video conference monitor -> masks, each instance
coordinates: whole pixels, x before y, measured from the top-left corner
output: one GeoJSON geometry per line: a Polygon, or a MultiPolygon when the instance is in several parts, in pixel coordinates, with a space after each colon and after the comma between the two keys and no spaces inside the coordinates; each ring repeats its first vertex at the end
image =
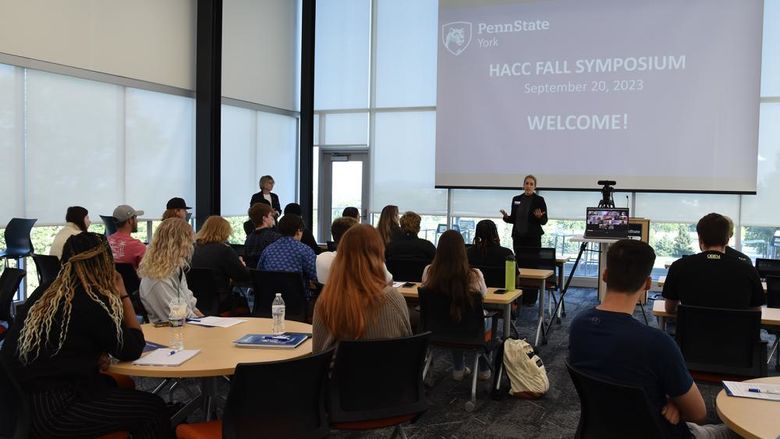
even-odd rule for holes
{"type": "Polygon", "coordinates": [[[627,238],[629,230],[629,208],[600,208],[590,207],[586,209],[586,224],[585,237],[592,238],[627,238]]]}

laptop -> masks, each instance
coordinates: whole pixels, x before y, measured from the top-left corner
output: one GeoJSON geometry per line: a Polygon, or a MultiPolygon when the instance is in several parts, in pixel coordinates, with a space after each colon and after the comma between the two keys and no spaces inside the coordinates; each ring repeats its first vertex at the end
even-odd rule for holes
{"type": "Polygon", "coordinates": [[[611,238],[618,239],[627,238],[629,233],[629,208],[612,208],[588,207],[586,210],[586,227],[584,237],[589,238],[611,238]]]}

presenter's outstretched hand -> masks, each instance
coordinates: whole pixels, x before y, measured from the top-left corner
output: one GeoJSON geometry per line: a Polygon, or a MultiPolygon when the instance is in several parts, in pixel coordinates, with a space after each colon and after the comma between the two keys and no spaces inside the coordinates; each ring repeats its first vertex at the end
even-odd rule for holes
{"type": "Polygon", "coordinates": [[[507,212],[503,209],[501,209],[500,212],[504,217],[507,217],[508,216],[507,212]]]}
{"type": "Polygon", "coordinates": [[[546,212],[542,211],[540,211],[542,210],[538,208],[533,211],[534,216],[538,219],[542,217],[546,212]]]}

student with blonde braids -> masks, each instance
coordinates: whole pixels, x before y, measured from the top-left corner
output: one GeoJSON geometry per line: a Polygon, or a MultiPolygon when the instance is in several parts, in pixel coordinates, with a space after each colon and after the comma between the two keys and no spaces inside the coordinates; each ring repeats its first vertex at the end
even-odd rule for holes
{"type": "Polygon", "coordinates": [[[163,221],[154,233],[152,241],[143,259],[140,264],[138,273],[141,278],[139,292],[141,300],[152,322],[165,321],[169,320],[170,305],[172,300],[181,298],[187,305],[187,318],[204,316],[196,307],[197,300],[189,289],[184,272],[190,265],[194,249],[194,233],[191,226],[180,218],[171,218],[163,221]]]}
{"type": "Polygon", "coordinates": [[[114,269],[114,262],[106,239],[101,235],[85,232],[68,238],[63,248],[62,267],[57,277],[48,287],[40,288],[28,299],[28,311],[21,313],[9,332],[2,350],[2,357],[25,392],[31,408],[31,437],[47,438],[95,437],[117,431],[129,431],[134,438],[154,438],[171,437],[171,432],[164,402],[157,396],[150,393],[119,388],[106,376],[98,372],[106,366],[105,352],[125,362],[140,357],[145,341],[120,275],[114,269]]]}

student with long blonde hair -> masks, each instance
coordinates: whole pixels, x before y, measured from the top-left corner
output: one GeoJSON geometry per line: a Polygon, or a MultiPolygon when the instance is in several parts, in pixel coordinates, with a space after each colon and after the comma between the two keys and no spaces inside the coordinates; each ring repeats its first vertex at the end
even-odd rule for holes
{"type": "Polygon", "coordinates": [[[188,268],[193,254],[194,234],[191,226],[183,220],[178,218],[171,218],[163,221],[154,233],[153,239],[140,264],[138,272],[141,279],[139,291],[141,300],[152,322],[165,321],[169,319],[171,301],[175,299],[183,300],[187,305],[187,317],[199,317],[204,315],[196,308],[197,300],[188,287],[184,270],[188,268]]]}
{"type": "Polygon", "coordinates": [[[31,413],[31,437],[47,438],[95,437],[117,431],[129,431],[133,437],[144,438],[170,437],[171,432],[164,402],[157,396],[150,393],[126,389],[118,389],[109,377],[98,372],[108,366],[107,352],[119,360],[128,361],[140,358],[145,341],[120,275],[115,271],[113,258],[107,240],[101,235],[85,232],[70,237],[64,244],[61,270],[50,286],[38,288],[27,301],[27,311],[20,312],[5,341],[1,356],[21,386],[29,402],[31,413]]]}
{"type": "Polygon", "coordinates": [[[384,245],[378,232],[371,225],[353,225],[342,237],[330,271],[328,282],[325,286],[316,303],[313,319],[313,352],[324,351],[341,340],[396,338],[411,335],[411,328],[408,311],[404,298],[385,277],[384,258],[384,245]]]}

